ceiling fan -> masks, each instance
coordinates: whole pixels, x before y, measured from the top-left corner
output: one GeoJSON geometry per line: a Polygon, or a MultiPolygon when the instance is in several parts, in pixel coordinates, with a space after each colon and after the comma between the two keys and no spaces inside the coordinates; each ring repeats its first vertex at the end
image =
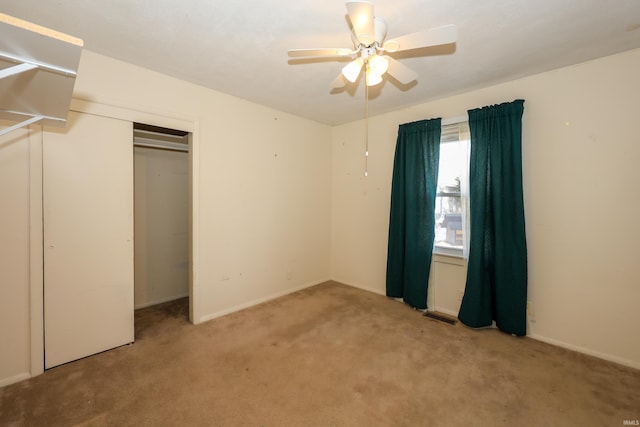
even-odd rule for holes
{"type": "Polygon", "coordinates": [[[351,36],[354,48],[328,48],[290,49],[287,54],[291,57],[334,57],[338,58],[349,57],[354,59],[343,68],[341,73],[331,84],[331,89],[337,89],[347,85],[343,77],[353,83],[357,81],[364,67],[366,86],[373,86],[379,84],[382,80],[382,76],[387,73],[402,84],[407,84],[417,79],[417,73],[394,58],[383,53],[392,53],[439,45],[454,43],[457,38],[457,27],[453,25],[446,25],[413,33],[392,39],[386,40],[387,28],[385,21],[375,16],[373,4],[367,1],[346,2],[346,7],[351,24],[351,36]]]}

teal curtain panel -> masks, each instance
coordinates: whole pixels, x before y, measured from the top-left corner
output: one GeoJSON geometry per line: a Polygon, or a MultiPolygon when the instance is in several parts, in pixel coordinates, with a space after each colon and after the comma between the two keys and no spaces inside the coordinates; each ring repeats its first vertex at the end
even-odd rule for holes
{"type": "Polygon", "coordinates": [[[526,336],[527,264],[527,255],[522,178],[522,118],[524,107],[523,99],[468,111],[471,137],[470,172],[469,178],[470,190],[470,243],[466,287],[458,317],[465,324],[471,327],[484,327],[492,325],[494,319],[499,329],[518,336],[526,336]]]}
{"type": "Polygon", "coordinates": [[[389,234],[386,279],[386,294],[391,297],[400,298],[411,306],[420,309],[427,309],[427,291],[434,239],[435,205],[439,160],[441,129],[441,118],[403,124],[399,126],[395,153],[392,183],[389,234]]]}

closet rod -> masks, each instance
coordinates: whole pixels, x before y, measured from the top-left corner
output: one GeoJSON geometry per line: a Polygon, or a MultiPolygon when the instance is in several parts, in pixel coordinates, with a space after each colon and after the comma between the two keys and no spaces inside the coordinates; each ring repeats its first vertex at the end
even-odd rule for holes
{"type": "Polygon", "coordinates": [[[170,144],[160,144],[151,142],[147,143],[147,142],[134,141],[134,147],[139,147],[155,149],[165,150],[188,153],[189,151],[188,147],[179,147],[173,144],[169,145],[170,144]]]}

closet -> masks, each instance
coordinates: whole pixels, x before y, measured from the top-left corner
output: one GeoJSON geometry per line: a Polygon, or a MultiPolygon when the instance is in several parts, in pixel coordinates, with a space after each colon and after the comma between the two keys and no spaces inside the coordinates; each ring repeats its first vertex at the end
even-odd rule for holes
{"type": "Polygon", "coordinates": [[[70,112],[67,125],[64,129],[44,128],[43,135],[44,324],[45,368],[49,368],[129,343],[134,341],[134,309],[188,296],[189,292],[190,196],[189,133],[141,125],[128,121],[98,115],[70,112]]]}
{"type": "MultiPolygon", "coordinates": [[[[97,353],[134,342],[134,308],[188,296],[190,289],[191,200],[190,187],[191,178],[189,150],[191,134],[137,124],[136,120],[176,124],[193,130],[192,122],[72,98],[83,42],[79,39],[0,13],[0,40],[9,42],[0,44],[0,117],[12,124],[0,127],[0,137],[37,122],[43,126],[29,131],[29,193],[26,202],[29,207],[29,265],[16,267],[30,276],[22,279],[30,289],[29,308],[19,306],[20,318],[29,320],[31,374],[97,353]]],[[[12,139],[0,149],[11,154],[21,139],[12,139]]]]}
{"type": "Polygon", "coordinates": [[[189,296],[189,243],[190,239],[189,208],[189,133],[182,131],[134,123],[134,284],[134,305],[137,309],[189,296]]]}
{"type": "Polygon", "coordinates": [[[70,112],[65,129],[45,128],[43,132],[43,206],[44,316],[45,368],[49,368],[134,341],[133,306],[133,184],[131,122],[95,115],[70,112]]]}

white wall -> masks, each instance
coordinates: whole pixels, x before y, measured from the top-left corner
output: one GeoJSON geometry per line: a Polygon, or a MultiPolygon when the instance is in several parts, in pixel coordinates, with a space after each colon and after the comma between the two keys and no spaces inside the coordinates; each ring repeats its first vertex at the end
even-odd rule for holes
{"type": "MultiPolygon", "coordinates": [[[[28,377],[30,369],[30,324],[29,311],[24,309],[30,305],[29,220],[30,216],[29,197],[29,138],[27,129],[21,129],[0,137],[0,386],[28,377]]],[[[12,124],[7,122],[0,122],[0,129],[12,124]]]]}
{"type": "Polygon", "coordinates": [[[469,109],[525,98],[523,125],[523,173],[529,261],[529,299],[534,314],[529,319],[529,336],[640,368],[640,342],[637,331],[640,295],[640,252],[637,248],[640,240],[640,223],[636,220],[640,207],[636,186],[640,179],[640,128],[636,124],[638,117],[640,49],[431,102],[370,119],[369,177],[363,178],[363,121],[333,128],[332,251],[332,277],[342,282],[384,294],[390,189],[396,135],[399,124],[427,118],[461,116],[469,109]]]}
{"type": "Polygon", "coordinates": [[[189,164],[188,153],[139,147],[134,148],[134,239],[135,283],[134,301],[136,309],[189,296],[189,187],[189,164]]]}
{"type": "MultiPolygon", "coordinates": [[[[82,55],[74,93],[76,99],[194,123],[194,140],[198,145],[194,160],[197,187],[193,189],[198,234],[194,236],[197,255],[195,270],[198,322],[330,279],[331,134],[328,126],[280,112],[84,50],[82,55]]],[[[30,353],[29,348],[29,308],[29,159],[23,145],[12,146],[0,146],[0,186],[3,196],[2,222],[0,308],[0,340],[2,352],[0,363],[0,386],[24,378],[29,372],[30,353]]],[[[167,124],[146,122],[153,125],[167,124]]]]}
{"type": "Polygon", "coordinates": [[[85,51],[81,59],[74,97],[195,120],[200,124],[194,135],[198,142],[198,178],[200,185],[194,192],[199,204],[197,215],[199,263],[195,268],[199,285],[197,303],[201,321],[246,305],[326,280],[330,277],[329,255],[330,203],[330,169],[331,159],[330,128],[315,122],[299,118],[121,62],[85,51]]]}
{"type": "Polygon", "coordinates": [[[454,316],[457,316],[460,307],[465,286],[467,271],[465,258],[435,255],[432,262],[429,292],[428,297],[429,305],[429,309],[454,316]]]}

